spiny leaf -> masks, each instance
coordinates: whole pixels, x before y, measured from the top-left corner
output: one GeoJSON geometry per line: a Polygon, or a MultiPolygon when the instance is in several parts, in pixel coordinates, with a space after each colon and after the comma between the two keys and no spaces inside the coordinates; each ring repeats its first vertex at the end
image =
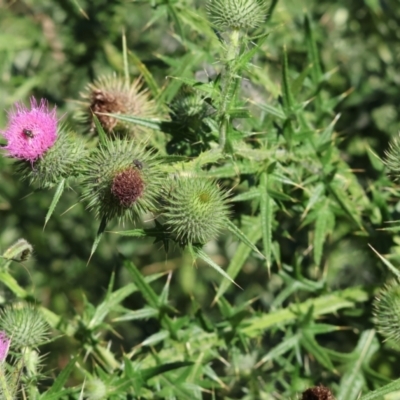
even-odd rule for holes
{"type": "Polygon", "coordinates": [[[65,179],[62,179],[58,185],[47,213],[45,218],[45,222],[43,228],[44,230],[50,218],[54,211],[57,204],[60,199],[65,187],[65,179]]]}

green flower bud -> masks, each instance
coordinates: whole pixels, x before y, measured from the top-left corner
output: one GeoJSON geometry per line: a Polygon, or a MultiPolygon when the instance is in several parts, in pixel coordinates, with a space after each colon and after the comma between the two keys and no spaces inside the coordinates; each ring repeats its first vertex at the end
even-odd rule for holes
{"type": "Polygon", "coordinates": [[[266,2],[263,0],[209,0],[207,7],[211,20],[217,29],[225,30],[229,29],[240,30],[238,29],[246,30],[257,27],[265,20],[267,11],[266,2]]]}
{"type": "Polygon", "coordinates": [[[42,188],[51,188],[57,184],[64,178],[69,178],[78,174],[77,168],[81,159],[84,157],[85,149],[83,140],[79,138],[69,131],[60,129],[55,144],[40,158],[33,162],[22,160],[18,161],[18,171],[21,175],[23,179],[28,179],[31,184],[36,184],[42,188]]]}
{"type": "Polygon", "coordinates": [[[107,397],[107,388],[104,382],[99,378],[94,377],[88,380],[85,384],[84,390],[85,394],[85,398],[87,398],[87,400],[97,400],[106,399],[107,397]]]}
{"type": "Polygon", "coordinates": [[[183,245],[192,244],[204,244],[212,239],[217,237],[226,224],[229,213],[227,202],[227,194],[218,187],[215,182],[202,178],[188,177],[184,177],[175,182],[168,196],[164,215],[167,227],[176,241],[183,245]]]}
{"type": "Polygon", "coordinates": [[[3,257],[4,258],[8,260],[19,261],[27,261],[31,256],[33,252],[33,248],[31,244],[24,239],[21,238],[10,247],[4,252],[3,257]]]}
{"type": "Polygon", "coordinates": [[[394,279],[383,287],[373,303],[375,319],[375,324],[377,329],[386,339],[395,343],[400,343],[400,283],[398,280],[394,279]]]}
{"type": "Polygon", "coordinates": [[[108,140],[106,144],[99,145],[84,163],[83,174],[83,199],[88,202],[88,208],[94,211],[97,217],[109,220],[117,216],[122,223],[125,219],[136,220],[143,213],[157,210],[157,199],[161,191],[163,180],[163,174],[153,154],[140,145],[132,141],[118,139],[114,141],[108,140]]]}
{"type": "Polygon", "coordinates": [[[146,90],[142,90],[142,80],[139,78],[128,84],[125,79],[114,75],[101,77],[87,86],[85,90],[80,96],[85,100],[80,102],[81,109],[78,113],[77,117],[94,132],[95,125],[93,119],[93,113],[97,117],[105,132],[109,134],[122,134],[129,132],[138,134],[147,130],[144,127],[133,125],[106,115],[102,115],[103,113],[133,115],[138,117],[149,118],[158,116],[155,102],[149,98],[149,92],[146,90]]]}
{"type": "Polygon", "coordinates": [[[11,340],[11,346],[18,349],[25,347],[29,347],[34,348],[45,342],[49,333],[49,326],[38,309],[28,304],[19,303],[14,305],[5,307],[1,312],[0,317],[0,330],[3,330],[11,340]]]}

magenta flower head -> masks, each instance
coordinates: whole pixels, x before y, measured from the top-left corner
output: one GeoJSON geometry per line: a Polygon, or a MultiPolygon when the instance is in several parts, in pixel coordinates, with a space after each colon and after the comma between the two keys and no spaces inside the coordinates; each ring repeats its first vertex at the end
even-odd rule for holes
{"type": "Polygon", "coordinates": [[[46,151],[53,146],[57,137],[57,120],[55,108],[49,110],[47,100],[43,99],[38,104],[35,98],[32,97],[30,103],[30,109],[20,103],[15,104],[16,109],[10,112],[8,116],[9,120],[6,130],[0,132],[8,142],[4,148],[10,157],[29,161],[32,163],[39,158],[41,158],[46,151]]]}
{"type": "Polygon", "coordinates": [[[9,339],[4,331],[0,331],[0,364],[2,361],[3,363],[6,358],[8,353],[11,340],[9,339]]]}

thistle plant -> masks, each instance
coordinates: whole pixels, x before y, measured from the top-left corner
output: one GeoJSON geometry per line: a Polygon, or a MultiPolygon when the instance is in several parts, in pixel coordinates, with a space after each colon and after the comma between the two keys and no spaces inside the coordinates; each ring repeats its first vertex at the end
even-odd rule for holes
{"type": "Polygon", "coordinates": [[[138,78],[129,83],[126,79],[115,75],[101,77],[89,84],[81,94],[83,101],[79,101],[80,109],[77,116],[93,133],[95,126],[93,119],[93,114],[97,117],[105,132],[110,135],[121,135],[132,134],[139,135],[147,131],[145,128],[133,125],[104,114],[122,114],[135,116],[145,118],[154,117],[157,113],[155,101],[151,100],[148,90],[143,88],[142,78],[138,78]]]}
{"type": "Polygon", "coordinates": [[[154,153],[149,151],[142,145],[131,140],[118,139],[113,141],[107,140],[92,152],[89,157],[85,159],[82,171],[83,179],[82,183],[83,191],[83,200],[88,203],[88,208],[94,211],[96,217],[104,218],[108,221],[117,216],[121,223],[127,220],[138,220],[143,213],[157,211],[157,200],[161,193],[164,175],[154,153]]]}

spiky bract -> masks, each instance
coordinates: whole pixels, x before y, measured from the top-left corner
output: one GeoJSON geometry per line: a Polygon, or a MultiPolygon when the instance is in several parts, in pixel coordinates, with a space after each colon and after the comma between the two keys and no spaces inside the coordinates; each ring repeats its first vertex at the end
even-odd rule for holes
{"type": "Polygon", "coordinates": [[[384,286],[375,300],[373,304],[374,307],[375,323],[377,330],[388,340],[398,344],[400,341],[400,281],[395,279],[384,286]]]}
{"type": "Polygon", "coordinates": [[[45,188],[50,188],[59,183],[62,178],[69,178],[78,175],[80,161],[84,158],[86,152],[83,140],[72,132],[60,127],[55,144],[47,151],[43,157],[38,159],[32,163],[20,160],[18,163],[18,171],[23,179],[28,179],[31,184],[36,184],[40,187],[45,188]]]}
{"type": "Polygon", "coordinates": [[[99,378],[90,378],[85,384],[85,388],[84,389],[86,398],[89,400],[99,400],[107,398],[107,388],[104,382],[99,378]]]}
{"type": "Polygon", "coordinates": [[[183,245],[192,244],[204,244],[212,239],[217,237],[226,224],[229,211],[227,203],[227,194],[220,189],[215,182],[202,178],[193,177],[182,177],[174,183],[167,199],[167,204],[164,215],[167,227],[177,242],[183,245]]]}
{"type": "Polygon", "coordinates": [[[4,331],[11,340],[11,347],[14,348],[30,347],[34,348],[45,342],[49,333],[49,326],[38,309],[33,306],[28,304],[19,303],[12,306],[7,306],[1,311],[0,320],[0,329],[4,331]]]}
{"type": "Polygon", "coordinates": [[[143,85],[141,78],[135,79],[132,83],[128,83],[125,79],[114,75],[101,77],[87,86],[85,90],[80,96],[85,100],[81,103],[81,109],[78,116],[93,131],[95,127],[92,114],[96,115],[99,121],[106,133],[117,135],[129,133],[139,134],[146,131],[146,129],[137,125],[133,125],[109,116],[103,115],[103,113],[128,115],[148,118],[156,116],[156,106],[154,101],[150,99],[149,91],[141,89],[143,85]]]}
{"type": "Polygon", "coordinates": [[[386,153],[385,163],[394,179],[399,181],[400,177],[400,134],[390,145],[389,149],[386,153]]]}
{"type": "Polygon", "coordinates": [[[267,11],[266,1],[262,0],[209,0],[207,7],[211,21],[217,29],[226,30],[226,29],[245,30],[257,27],[265,20],[267,11]]]}
{"type": "Polygon", "coordinates": [[[118,139],[113,141],[109,140],[104,144],[95,149],[85,162],[83,170],[83,199],[88,202],[88,208],[94,211],[97,217],[109,220],[117,216],[123,223],[125,219],[136,220],[143,213],[157,210],[157,200],[162,188],[164,175],[161,170],[154,154],[148,151],[141,145],[131,140],[118,139]]]}

